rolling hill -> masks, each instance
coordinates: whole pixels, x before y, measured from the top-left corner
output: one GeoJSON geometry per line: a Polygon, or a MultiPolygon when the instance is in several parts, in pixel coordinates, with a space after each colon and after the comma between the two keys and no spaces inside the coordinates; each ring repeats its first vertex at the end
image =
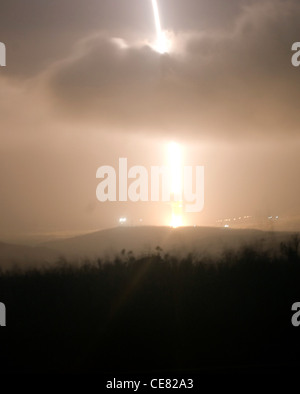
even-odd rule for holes
{"type": "Polygon", "coordinates": [[[111,259],[122,252],[125,248],[127,254],[130,250],[135,255],[140,255],[152,253],[156,253],[156,247],[158,246],[166,253],[182,257],[190,253],[198,255],[218,255],[225,249],[233,248],[234,249],[246,244],[255,244],[263,247],[274,248],[278,245],[280,241],[285,239],[291,234],[282,232],[266,232],[258,230],[240,229],[229,229],[209,227],[184,227],[178,228],[147,226],[141,226],[139,227],[119,227],[95,232],[67,239],[53,241],[42,244],[42,246],[53,250],[67,258],[92,259],[99,257],[111,259]]]}

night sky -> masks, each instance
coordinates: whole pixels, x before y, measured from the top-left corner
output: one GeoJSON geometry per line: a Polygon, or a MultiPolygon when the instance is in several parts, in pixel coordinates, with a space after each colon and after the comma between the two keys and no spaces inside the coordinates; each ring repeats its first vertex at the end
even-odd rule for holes
{"type": "Polygon", "coordinates": [[[168,53],[161,54],[155,50],[155,24],[150,0],[4,0],[0,6],[0,41],[6,44],[7,66],[0,68],[0,235],[3,240],[47,234],[70,234],[116,226],[120,217],[126,217],[131,224],[167,225],[171,208],[164,203],[100,203],[96,198],[96,171],[99,166],[110,165],[117,169],[119,157],[128,158],[129,165],[153,166],[165,164],[167,144],[176,140],[182,150],[184,164],[205,166],[205,205],[202,212],[184,215],[184,225],[216,225],[216,220],[247,215],[259,218],[278,215],[283,220],[282,229],[289,229],[289,222],[300,223],[299,138],[300,68],[291,64],[292,43],[299,41],[300,4],[298,0],[158,0],[161,23],[171,45],[168,53]]]}

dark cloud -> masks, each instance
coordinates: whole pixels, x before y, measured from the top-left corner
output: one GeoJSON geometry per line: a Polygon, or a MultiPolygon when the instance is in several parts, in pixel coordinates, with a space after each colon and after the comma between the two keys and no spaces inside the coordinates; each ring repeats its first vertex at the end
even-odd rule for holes
{"type": "Polygon", "coordinates": [[[133,0],[84,0],[53,0],[49,1],[45,0],[11,0],[1,4],[0,21],[0,39],[7,44],[9,67],[4,71],[11,76],[21,78],[34,76],[54,61],[64,56],[79,38],[99,29],[110,31],[112,35],[124,34],[130,36],[135,31],[151,30],[153,23],[150,6],[147,1],[133,0]]]}
{"type": "Polygon", "coordinates": [[[230,29],[214,32],[200,32],[179,33],[174,36],[175,48],[169,55],[160,55],[148,46],[135,46],[131,43],[128,48],[122,48],[108,36],[95,35],[81,43],[77,52],[55,67],[49,80],[49,87],[56,104],[67,113],[85,121],[89,119],[100,120],[104,124],[123,130],[165,131],[177,134],[190,132],[192,136],[216,136],[225,138],[263,135],[265,136],[294,135],[298,132],[297,103],[300,99],[299,82],[299,70],[294,68],[291,63],[291,44],[298,39],[298,22],[300,18],[300,4],[294,1],[265,1],[246,6],[230,29]],[[180,42],[180,48],[176,48],[176,42],[180,42]]]}
{"type": "MultiPolygon", "coordinates": [[[[99,30],[107,32],[111,36],[121,36],[125,38],[147,37],[153,33],[154,26],[151,5],[151,0],[50,0],[9,0],[1,2],[0,23],[0,39],[7,44],[9,59],[9,66],[4,72],[12,77],[25,78],[34,76],[53,62],[63,57],[78,39],[99,30]]],[[[221,0],[159,0],[162,17],[162,21],[165,28],[172,29],[177,32],[193,30],[216,29],[231,25],[244,4],[250,4],[255,0],[233,0],[225,2],[221,0]]]]}

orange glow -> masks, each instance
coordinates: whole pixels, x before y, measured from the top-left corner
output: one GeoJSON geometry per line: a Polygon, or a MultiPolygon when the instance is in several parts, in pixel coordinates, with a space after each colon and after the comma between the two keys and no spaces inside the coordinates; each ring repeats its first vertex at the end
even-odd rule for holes
{"type": "Polygon", "coordinates": [[[171,194],[174,199],[171,203],[172,210],[170,226],[174,228],[179,227],[183,225],[182,204],[182,154],[180,145],[174,142],[171,142],[168,147],[168,158],[169,166],[171,174],[171,194]]]}

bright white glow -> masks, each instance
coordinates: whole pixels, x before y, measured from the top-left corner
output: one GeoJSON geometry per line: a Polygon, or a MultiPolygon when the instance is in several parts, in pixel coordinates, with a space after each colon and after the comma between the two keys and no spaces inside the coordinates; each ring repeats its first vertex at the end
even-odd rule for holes
{"type": "Polygon", "coordinates": [[[171,174],[171,193],[178,197],[182,197],[182,158],[180,146],[176,143],[172,141],[169,145],[168,150],[169,166],[171,174]]]}
{"type": "Polygon", "coordinates": [[[168,50],[168,44],[167,39],[165,34],[162,30],[161,28],[161,24],[157,0],[152,0],[152,4],[154,16],[156,31],[157,37],[156,48],[155,48],[158,52],[162,54],[167,52],[168,50]]]}
{"type": "Polygon", "coordinates": [[[171,223],[170,225],[175,228],[183,225],[182,204],[182,157],[180,145],[174,142],[171,142],[168,147],[168,163],[170,171],[171,193],[174,199],[171,203],[172,209],[171,223]]]}
{"type": "Polygon", "coordinates": [[[179,215],[172,213],[171,227],[176,228],[182,226],[183,222],[182,219],[182,215],[179,215]]]}
{"type": "Polygon", "coordinates": [[[127,219],[124,217],[123,217],[119,219],[119,223],[122,224],[123,224],[127,222],[127,219]]]}

